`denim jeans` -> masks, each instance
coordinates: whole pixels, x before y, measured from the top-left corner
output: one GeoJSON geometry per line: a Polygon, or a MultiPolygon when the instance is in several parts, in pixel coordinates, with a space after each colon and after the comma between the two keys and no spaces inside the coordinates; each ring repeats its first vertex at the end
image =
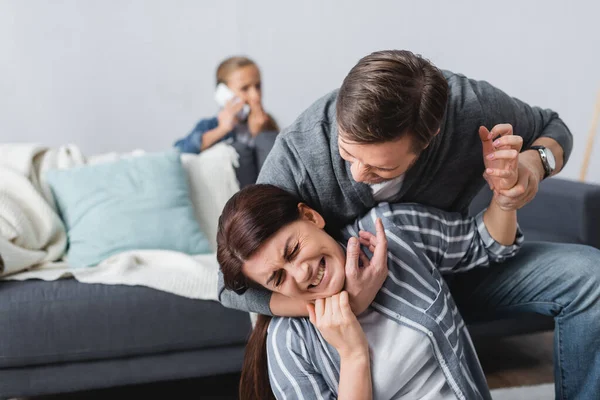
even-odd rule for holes
{"type": "Polygon", "coordinates": [[[556,399],[600,399],[600,250],[588,246],[542,242],[532,242],[524,244],[517,256],[503,263],[451,276],[449,282],[452,293],[465,320],[473,321],[524,312],[532,312],[554,317],[555,323],[554,348],[554,367],[556,399]]]}

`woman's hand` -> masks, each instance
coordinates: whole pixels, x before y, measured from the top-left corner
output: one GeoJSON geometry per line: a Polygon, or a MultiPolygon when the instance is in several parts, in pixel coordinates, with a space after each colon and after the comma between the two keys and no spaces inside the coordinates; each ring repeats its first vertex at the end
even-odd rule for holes
{"type": "Polygon", "coordinates": [[[237,115],[242,109],[244,105],[244,102],[237,98],[233,98],[228,101],[218,115],[218,128],[220,133],[224,136],[233,130],[239,121],[238,120],[237,115]]]}
{"type": "Polygon", "coordinates": [[[337,294],[325,299],[317,299],[314,303],[307,306],[311,323],[320,331],[325,340],[338,351],[340,358],[340,373],[338,393],[338,400],[372,400],[372,386],[369,351],[367,338],[350,306],[348,294],[345,290],[337,294]]]}
{"type": "Polygon", "coordinates": [[[387,255],[387,240],[382,222],[379,217],[376,222],[376,236],[366,231],[359,231],[359,242],[368,247],[373,254],[373,256],[370,261],[361,250],[358,242],[356,238],[350,238],[347,249],[347,255],[345,271],[346,275],[345,289],[348,293],[350,297],[350,303],[353,311],[358,315],[365,311],[372,302],[382,286],[388,274],[387,255]],[[362,265],[359,265],[359,258],[362,265]]]}
{"type": "Polygon", "coordinates": [[[481,126],[479,130],[480,139],[482,141],[485,170],[484,177],[493,191],[506,191],[513,188],[519,182],[519,154],[523,144],[522,136],[514,135],[512,125],[508,124],[500,124],[493,127],[492,131],[488,131],[486,127],[481,126]]]}
{"type": "Polygon", "coordinates": [[[325,340],[337,350],[341,359],[350,359],[368,357],[368,343],[364,332],[350,306],[348,294],[345,290],[340,293],[324,299],[317,299],[314,304],[307,305],[310,321],[321,333],[325,340]]]}
{"type": "Polygon", "coordinates": [[[252,136],[255,137],[262,132],[266,130],[266,127],[269,122],[269,117],[264,110],[260,101],[250,103],[250,113],[248,117],[248,124],[249,130],[252,136]]]}

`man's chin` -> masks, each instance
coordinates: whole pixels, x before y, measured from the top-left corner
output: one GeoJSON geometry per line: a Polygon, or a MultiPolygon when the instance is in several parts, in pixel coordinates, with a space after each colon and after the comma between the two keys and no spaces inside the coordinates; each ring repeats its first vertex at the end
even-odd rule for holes
{"type": "Polygon", "coordinates": [[[369,180],[362,182],[370,185],[372,185],[384,183],[390,181],[394,179],[390,179],[378,178],[377,179],[369,180]]]}

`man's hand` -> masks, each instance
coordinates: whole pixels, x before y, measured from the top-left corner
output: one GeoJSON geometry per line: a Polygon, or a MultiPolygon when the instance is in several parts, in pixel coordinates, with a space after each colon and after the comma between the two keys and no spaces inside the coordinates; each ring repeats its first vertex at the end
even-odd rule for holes
{"type": "Polygon", "coordinates": [[[359,234],[361,243],[369,248],[373,255],[370,261],[360,249],[359,243],[356,238],[350,238],[348,242],[346,265],[345,269],[346,273],[346,278],[345,289],[348,293],[350,297],[350,304],[354,314],[359,315],[365,311],[372,302],[382,286],[388,274],[387,257],[387,240],[381,219],[377,219],[376,224],[376,236],[368,232],[362,231],[359,234]],[[362,266],[359,266],[359,257],[362,264],[362,266]]]}
{"type": "Polygon", "coordinates": [[[512,124],[498,124],[490,132],[484,127],[480,127],[479,132],[483,147],[484,162],[486,169],[484,176],[490,187],[494,192],[494,198],[502,210],[509,211],[516,210],[522,207],[535,197],[541,177],[538,175],[536,166],[530,163],[527,158],[520,155],[523,142],[521,137],[513,134],[512,124]]]}
{"type": "Polygon", "coordinates": [[[495,199],[501,209],[507,211],[518,210],[531,201],[537,193],[539,185],[540,179],[536,172],[536,168],[530,165],[519,157],[518,170],[518,182],[513,188],[506,190],[502,190],[494,189],[494,193],[495,199]]]}

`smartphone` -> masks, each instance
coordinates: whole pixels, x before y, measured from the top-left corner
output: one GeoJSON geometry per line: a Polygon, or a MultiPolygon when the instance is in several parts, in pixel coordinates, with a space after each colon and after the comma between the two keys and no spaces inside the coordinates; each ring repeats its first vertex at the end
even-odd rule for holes
{"type": "MultiPolygon", "coordinates": [[[[215,100],[220,107],[224,107],[229,100],[236,97],[235,95],[227,85],[223,83],[218,83],[215,93],[215,100]]],[[[240,121],[242,121],[246,119],[250,112],[250,108],[248,104],[245,104],[238,114],[237,116],[240,121]]]]}

